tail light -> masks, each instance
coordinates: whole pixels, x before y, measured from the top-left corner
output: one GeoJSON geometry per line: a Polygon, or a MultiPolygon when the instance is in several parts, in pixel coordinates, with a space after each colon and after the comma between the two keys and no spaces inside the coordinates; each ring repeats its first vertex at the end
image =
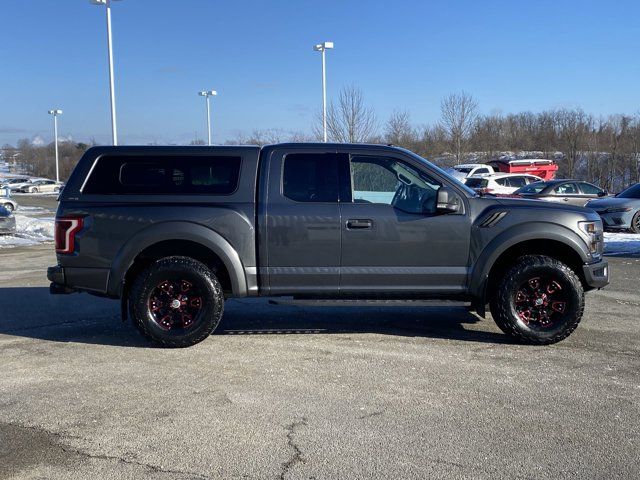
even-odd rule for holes
{"type": "Polygon", "coordinates": [[[56,218],[55,225],[55,247],[56,253],[67,254],[75,252],[75,235],[82,229],[84,224],[83,217],[62,217],[56,218]]]}

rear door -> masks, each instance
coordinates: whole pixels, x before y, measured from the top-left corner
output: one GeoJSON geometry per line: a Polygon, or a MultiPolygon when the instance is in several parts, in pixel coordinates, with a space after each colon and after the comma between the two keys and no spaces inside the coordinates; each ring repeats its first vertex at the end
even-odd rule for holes
{"type": "Polygon", "coordinates": [[[412,159],[395,153],[361,150],[344,156],[349,165],[350,198],[340,202],[342,221],[342,253],[340,290],[343,295],[358,295],[415,297],[441,293],[461,293],[465,287],[468,270],[470,227],[468,213],[439,215],[436,211],[437,190],[444,184],[442,180],[412,159]]]}
{"type": "Polygon", "coordinates": [[[289,149],[284,147],[269,150],[265,166],[268,170],[267,183],[261,187],[263,194],[259,212],[264,224],[260,233],[260,253],[259,260],[262,285],[267,285],[272,295],[319,294],[337,294],[339,287],[339,274],[341,249],[340,214],[338,202],[338,162],[335,148],[289,149]]]}

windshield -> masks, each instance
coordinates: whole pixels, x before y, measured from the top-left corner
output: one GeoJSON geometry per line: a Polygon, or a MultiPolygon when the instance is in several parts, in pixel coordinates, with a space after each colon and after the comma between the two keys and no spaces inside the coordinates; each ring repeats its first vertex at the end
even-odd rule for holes
{"type": "Polygon", "coordinates": [[[628,188],[622,192],[615,196],[621,198],[625,198],[640,199],[640,183],[638,183],[628,188]]]}
{"type": "Polygon", "coordinates": [[[478,196],[478,193],[474,190],[470,188],[458,179],[447,172],[441,168],[409,150],[402,149],[405,153],[409,155],[413,158],[435,170],[448,181],[454,184],[466,192],[469,196],[476,197],[478,196]]]}
{"type": "Polygon", "coordinates": [[[533,194],[541,192],[547,185],[545,182],[535,182],[528,185],[517,190],[515,193],[533,194]]]}

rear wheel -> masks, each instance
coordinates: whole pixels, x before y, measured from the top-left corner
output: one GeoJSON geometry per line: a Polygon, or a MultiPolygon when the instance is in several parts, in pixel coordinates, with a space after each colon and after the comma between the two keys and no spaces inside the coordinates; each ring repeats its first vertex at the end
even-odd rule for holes
{"type": "Polygon", "coordinates": [[[9,203],[6,203],[2,205],[4,208],[10,212],[12,212],[14,211],[14,207],[13,204],[9,203]]]}
{"type": "Polygon", "coordinates": [[[633,233],[640,234],[640,211],[638,211],[633,217],[631,223],[631,227],[630,229],[633,233]]]}
{"type": "Polygon", "coordinates": [[[530,255],[519,258],[499,283],[490,304],[491,312],[495,322],[502,331],[522,342],[534,344],[551,344],[562,340],[571,334],[581,321],[584,307],[584,292],[580,280],[572,269],[558,260],[543,255],[530,255]]]}
{"type": "Polygon", "coordinates": [[[158,260],[141,272],[134,281],[129,297],[132,318],[135,325],[144,336],[166,347],[187,347],[200,342],[209,336],[218,325],[222,316],[224,299],[221,287],[216,277],[206,265],[189,257],[174,256],[158,260]]]}

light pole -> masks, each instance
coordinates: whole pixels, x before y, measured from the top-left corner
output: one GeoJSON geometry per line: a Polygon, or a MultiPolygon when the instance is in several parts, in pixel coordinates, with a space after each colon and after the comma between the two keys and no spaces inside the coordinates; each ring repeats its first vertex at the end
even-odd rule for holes
{"type": "Polygon", "coordinates": [[[58,136],[57,121],[57,117],[63,113],[61,109],[54,109],[47,112],[53,116],[54,122],[54,137],[55,151],[56,173],[56,181],[59,182],[59,166],[58,143],[58,136]]]}
{"type": "Polygon", "coordinates": [[[111,21],[111,2],[116,0],[90,0],[90,3],[94,5],[102,5],[106,6],[107,37],[108,49],[109,76],[110,90],[111,123],[112,125],[112,145],[118,145],[117,137],[116,114],[115,99],[114,80],[113,63],[112,44],[111,21]]]}
{"type": "Polygon", "coordinates": [[[210,104],[209,97],[217,95],[217,91],[212,90],[208,91],[199,91],[197,95],[205,97],[206,103],[207,126],[208,144],[210,147],[211,143],[211,132],[210,109],[210,104]]]}
{"type": "Polygon", "coordinates": [[[323,120],[323,137],[325,144],[327,141],[327,126],[326,103],[326,67],[325,50],[334,48],[334,42],[323,42],[323,43],[314,45],[313,50],[316,51],[320,51],[322,55],[322,86],[323,108],[322,112],[323,120]]]}

